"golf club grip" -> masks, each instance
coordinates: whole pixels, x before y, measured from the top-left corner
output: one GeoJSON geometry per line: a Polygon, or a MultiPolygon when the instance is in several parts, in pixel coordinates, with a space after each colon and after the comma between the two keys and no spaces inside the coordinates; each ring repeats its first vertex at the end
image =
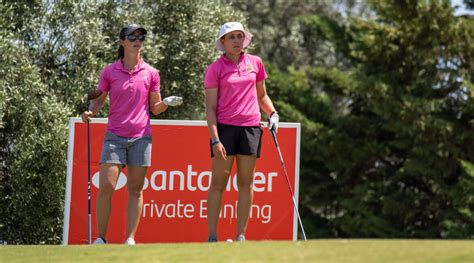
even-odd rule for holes
{"type": "Polygon", "coordinates": [[[277,148],[279,149],[279,145],[276,137],[276,133],[273,127],[271,130],[270,129],[273,139],[273,140],[277,148]]]}

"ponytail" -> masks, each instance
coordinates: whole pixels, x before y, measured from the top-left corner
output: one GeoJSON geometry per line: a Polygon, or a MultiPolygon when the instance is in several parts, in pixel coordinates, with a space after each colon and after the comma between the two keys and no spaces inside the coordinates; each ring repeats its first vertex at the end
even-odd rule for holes
{"type": "Polygon", "coordinates": [[[118,52],[117,57],[117,59],[122,59],[124,56],[124,47],[121,45],[120,45],[117,54],[118,52]]]}

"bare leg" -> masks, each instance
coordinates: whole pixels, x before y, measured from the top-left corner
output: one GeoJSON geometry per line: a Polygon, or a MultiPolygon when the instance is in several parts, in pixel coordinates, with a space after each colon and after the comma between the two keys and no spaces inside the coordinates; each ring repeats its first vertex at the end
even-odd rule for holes
{"type": "Polygon", "coordinates": [[[142,210],[143,202],[143,196],[142,192],[145,178],[147,170],[147,167],[129,166],[128,169],[127,185],[129,194],[128,203],[127,217],[128,221],[127,228],[127,238],[134,238],[138,227],[142,210]]]}
{"type": "Polygon", "coordinates": [[[227,160],[212,158],[212,177],[209,191],[208,192],[207,208],[208,216],[209,236],[217,237],[217,227],[218,217],[220,212],[222,200],[222,194],[227,184],[230,174],[234,159],[234,156],[227,156],[227,160]]]}
{"type": "Polygon", "coordinates": [[[257,158],[256,156],[241,155],[237,155],[237,176],[238,194],[237,217],[237,237],[240,235],[245,235],[246,230],[248,222],[250,211],[253,200],[253,181],[257,158]]]}
{"type": "Polygon", "coordinates": [[[110,215],[111,211],[111,202],[112,196],[115,190],[120,170],[121,165],[113,164],[109,164],[105,163],[100,165],[99,185],[99,189],[96,204],[96,213],[99,235],[102,239],[106,239],[107,229],[110,215]]]}

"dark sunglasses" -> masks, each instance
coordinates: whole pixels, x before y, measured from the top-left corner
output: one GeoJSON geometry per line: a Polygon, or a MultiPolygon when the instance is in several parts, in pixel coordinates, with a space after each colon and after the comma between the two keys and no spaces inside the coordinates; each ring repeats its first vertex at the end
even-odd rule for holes
{"type": "Polygon", "coordinates": [[[145,40],[145,35],[142,34],[138,35],[130,34],[132,35],[127,35],[126,37],[129,41],[133,42],[138,39],[138,40],[142,42],[143,41],[145,40]]]}

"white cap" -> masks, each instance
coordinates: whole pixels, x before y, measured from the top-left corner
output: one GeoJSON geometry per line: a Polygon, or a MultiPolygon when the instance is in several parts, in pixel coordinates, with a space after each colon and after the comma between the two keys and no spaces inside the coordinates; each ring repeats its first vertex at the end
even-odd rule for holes
{"type": "Polygon", "coordinates": [[[235,31],[240,31],[244,32],[245,37],[243,45],[243,49],[247,48],[251,41],[253,35],[249,32],[245,30],[244,29],[242,24],[238,22],[227,22],[221,26],[219,31],[219,35],[215,42],[215,45],[218,50],[225,51],[225,49],[220,40],[223,36],[230,32],[235,31]]]}

